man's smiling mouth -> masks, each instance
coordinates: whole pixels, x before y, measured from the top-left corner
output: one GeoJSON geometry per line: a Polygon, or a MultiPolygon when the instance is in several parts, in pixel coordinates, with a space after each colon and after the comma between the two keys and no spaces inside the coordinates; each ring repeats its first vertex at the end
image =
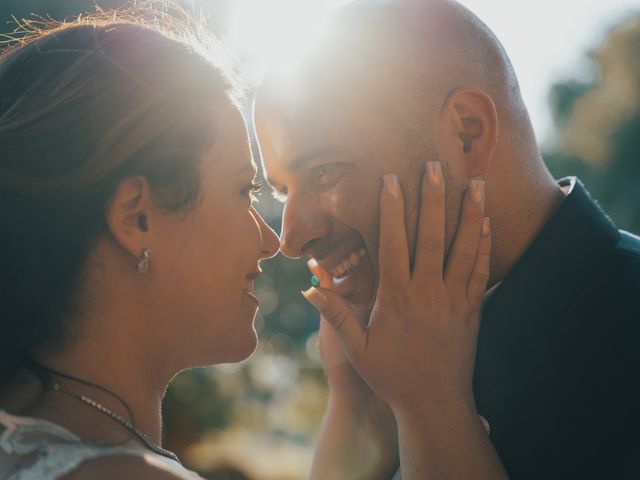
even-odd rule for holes
{"type": "Polygon", "coordinates": [[[318,250],[311,255],[326,272],[332,276],[332,289],[353,305],[369,304],[375,295],[375,273],[368,249],[362,239],[342,239],[342,241],[333,243],[333,245],[343,244],[343,248],[338,248],[318,250]],[[346,246],[347,242],[351,245],[346,246]]]}
{"type": "Polygon", "coordinates": [[[354,268],[358,266],[362,258],[366,255],[366,251],[364,247],[359,247],[347,255],[346,254],[345,258],[334,267],[329,269],[330,273],[337,279],[343,278],[347,276],[351,273],[354,268]]]}

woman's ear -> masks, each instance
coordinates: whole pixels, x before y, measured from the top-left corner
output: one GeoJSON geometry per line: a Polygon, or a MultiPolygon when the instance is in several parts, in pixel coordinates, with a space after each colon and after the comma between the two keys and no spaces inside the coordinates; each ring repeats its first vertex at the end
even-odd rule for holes
{"type": "Polygon", "coordinates": [[[119,245],[127,251],[132,257],[136,258],[140,256],[142,249],[151,247],[151,235],[153,226],[152,215],[152,198],[150,189],[147,179],[141,176],[125,178],[117,187],[105,212],[106,223],[113,237],[119,245]]]}
{"type": "Polygon", "coordinates": [[[498,135],[498,124],[496,108],[494,103],[490,96],[478,89],[465,87],[454,90],[447,98],[440,114],[438,134],[438,141],[445,150],[445,154],[450,162],[454,160],[462,173],[470,178],[480,177],[488,171],[496,148],[498,135]]]}

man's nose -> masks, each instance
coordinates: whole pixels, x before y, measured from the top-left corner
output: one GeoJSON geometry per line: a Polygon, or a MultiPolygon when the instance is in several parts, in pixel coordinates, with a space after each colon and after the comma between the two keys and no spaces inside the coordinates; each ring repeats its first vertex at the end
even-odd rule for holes
{"type": "Polygon", "coordinates": [[[295,258],[313,254],[312,248],[315,240],[321,239],[326,236],[329,230],[329,225],[328,216],[318,208],[318,202],[315,202],[311,199],[300,199],[290,195],[288,200],[284,207],[281,233],[280,238],[280,250],[285,256],[295,258]]]}

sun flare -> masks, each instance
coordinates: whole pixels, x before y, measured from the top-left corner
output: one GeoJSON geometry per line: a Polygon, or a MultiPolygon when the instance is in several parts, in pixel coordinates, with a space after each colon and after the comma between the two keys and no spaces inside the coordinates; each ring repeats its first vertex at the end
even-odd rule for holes
{"type": "Polygon", "coordinates": [[[249,73],[252,77],[259,78],[267,66],[275,66],[282,68],[294,63],[303,55],[305,50],[322,34],[325,20],[330,10],[341,2],[337,0],[237,0],[234,4],[230,13],[229,26],[226,41],[244,60],[248,60],[251,69],[249,73]]]}

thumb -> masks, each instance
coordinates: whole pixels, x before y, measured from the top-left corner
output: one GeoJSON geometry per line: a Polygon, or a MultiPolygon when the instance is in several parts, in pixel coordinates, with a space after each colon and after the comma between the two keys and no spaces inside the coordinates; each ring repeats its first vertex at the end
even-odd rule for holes
{"type": "Polygon", "coordinates": [[[366,344],[366,339],[367,331],[357,317],[352,308],[345,299],[338,294],[328,289],[311,287],[312,288],[302,293],[306,300],[310,302],[319,312],[322,318],[329,323],[337,334],[344,350],[349,359],[353,363],[354,357],[359,357],[363,351],[366,344]]]}
{"type": "Polygon", "coordinates": [[[343,365],[349,363],[342,346],[339,338],[336,332],[330,324],[322,317],[320,321],[318,340],[318,350],[323,367],[327,368],[331,368],[343,365]]]}

